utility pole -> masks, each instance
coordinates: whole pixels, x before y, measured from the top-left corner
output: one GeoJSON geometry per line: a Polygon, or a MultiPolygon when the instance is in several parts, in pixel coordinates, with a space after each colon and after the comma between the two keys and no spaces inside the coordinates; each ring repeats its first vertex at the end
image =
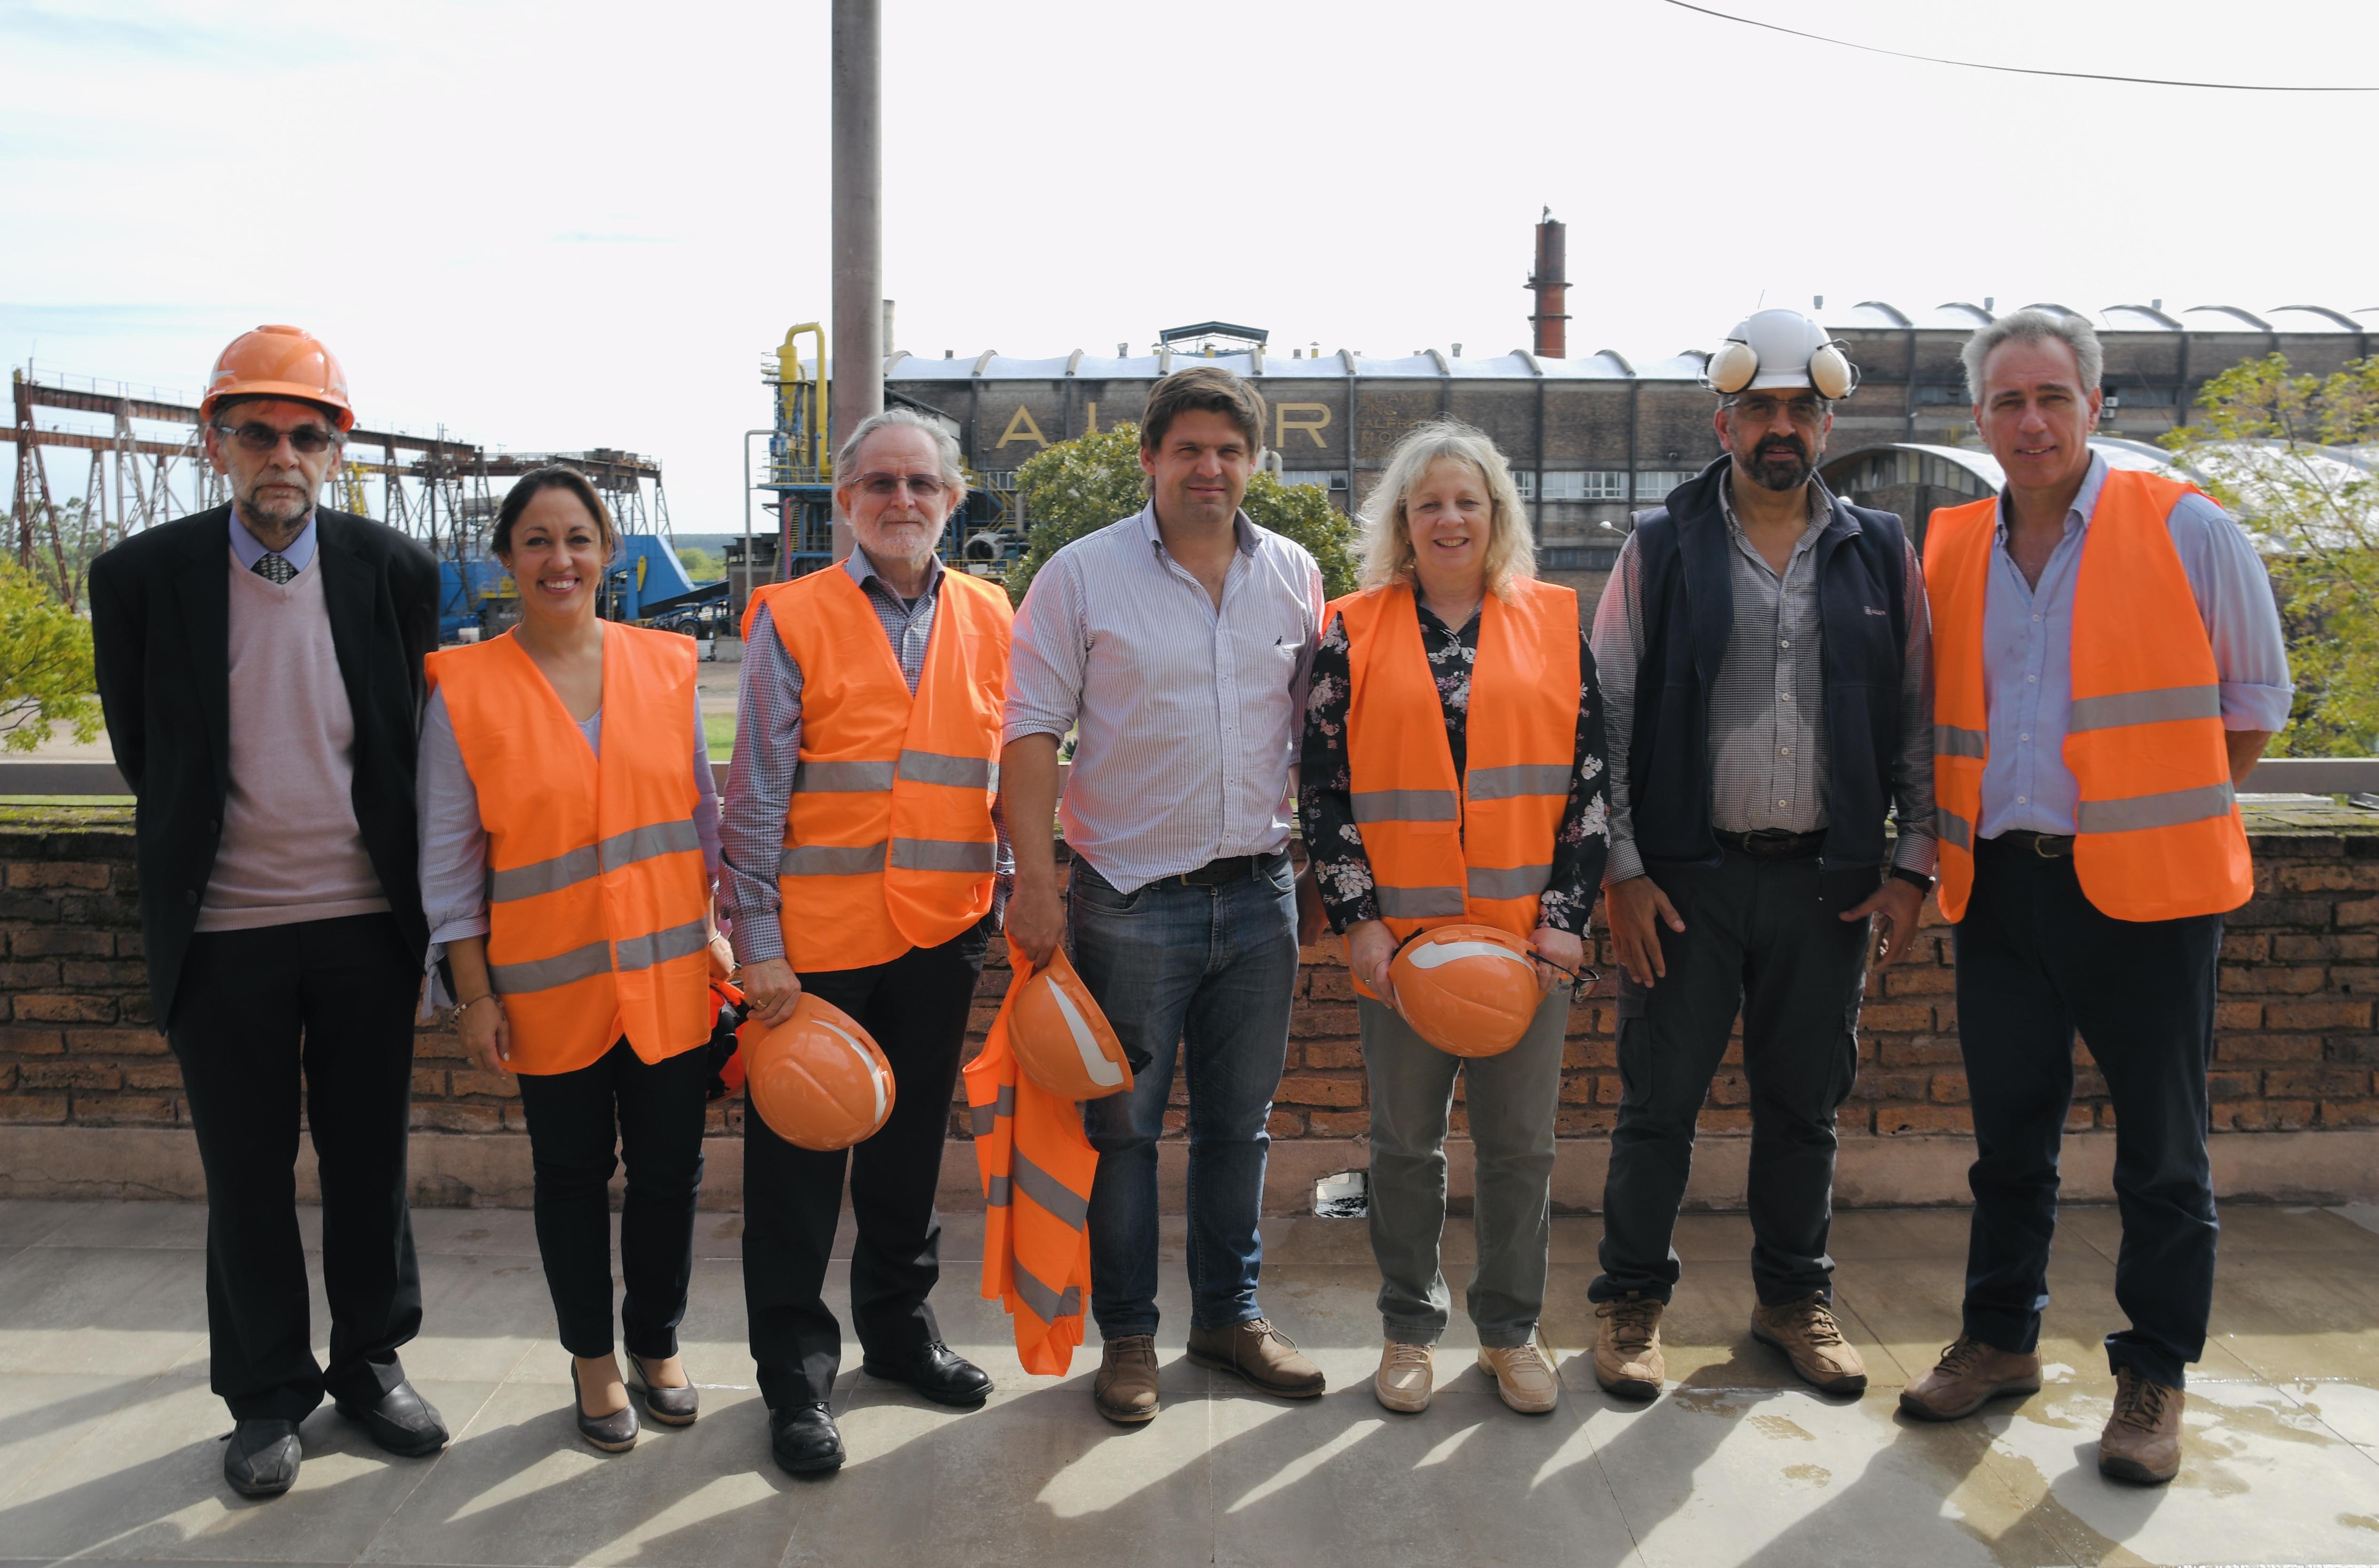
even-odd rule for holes
{"type": "MultiPolygon", "coordinates": [[[[879,0],[831,0],[831,163],[832,334],[831,442],[838,451],[852,428],[883,409],[884,321],[881,213],[881,34],[879,0]]],[[[833,549],[838,560],[848,556],[852,546],[850,525],[838,510],[833,525],[833,549]]]]}

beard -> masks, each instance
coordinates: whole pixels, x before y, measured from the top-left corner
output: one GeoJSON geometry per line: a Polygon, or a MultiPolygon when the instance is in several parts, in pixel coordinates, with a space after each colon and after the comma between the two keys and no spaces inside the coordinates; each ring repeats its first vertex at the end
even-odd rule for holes
{"type": "Polygon", "coordinates": [[[277,488],[291,482],[277,476],[260,480],[238,497],[239,509],[244,518],[254,523],[276,528],[288,528],[301,522],[312,509],[313,498],[299,480],[296,488],[277,488]]]}
{"type": "Polygon", "coordinates": [[[1769,438],[1761,441],[1744,466],[1759,487],[1776,491],[1789,491],[1805,485],[1815,469],[1807,448],[1794,438],[1769,438]]]}

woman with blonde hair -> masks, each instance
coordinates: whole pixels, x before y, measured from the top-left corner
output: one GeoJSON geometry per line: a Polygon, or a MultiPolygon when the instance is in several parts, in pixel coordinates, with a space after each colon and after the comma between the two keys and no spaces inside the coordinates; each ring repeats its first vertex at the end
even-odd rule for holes
{"type": "Polygon", "coordinates": [[[1502,1399],[1525,1414],[1551,1411],[1559,1383],[1537,1340],[1550,1248],[1550,1188],[1568,1001],[1561,979],[1582,969],[1587,923],[1604,867],[1607,804],[1600,701],[1573,590],[1537,581],[1530,527],[1504,460],[1487,436],[1464,425],[1438,421],[1400,440],[1361,520],[1362,590],[1331,605],[1314,664],[1302,746],[1300,820],[1330,923],[1346,935],[1371,1092],[1371,1237],[1383,1278],[1379,1298],[1385,1340],[1374,1392],[1388,1409],[1418,1412],[1431,1397],[1434,1345],[1449,1321],[1449,1295],[1438,1263],[1446,1195],[1445,1142],[1457,1069],[1467,1067],[1467,1116],[1476,1146],[1476,1260],[1466,1302],[1502,1399]],[[1532,945],[1546,995],[1522,1040],[1503,1054],[1463,1060],[1430,1045],[1394,1011],[1388,969],[1401,944],[1429,927],[1458,923],[1500,926],[1532,945]]]}

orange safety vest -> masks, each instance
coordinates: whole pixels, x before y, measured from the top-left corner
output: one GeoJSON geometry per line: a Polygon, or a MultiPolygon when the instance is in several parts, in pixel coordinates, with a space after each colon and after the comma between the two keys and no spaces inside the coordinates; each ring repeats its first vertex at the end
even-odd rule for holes
{"type": "Polygon", "coordinates": [[[755,591],[745,617],[746,634],[758,608],[767,605],[775,633],[803,673],[800,757],[779,864],[784,950],[796,971],[838,971],[888,962],[909,950],[948,943],[982,919],[991,907],[996,849],[993,817],[1013,612],[1003,592],[961,573],[944,571],[922,677],[913,697],[874,608],[846,571],[834,568],[755,591]]]}
{"type": "Polygon", "coordinates": [[[705,1043],[710,1031],[706,919],[711,891],[693,814],[699,796],[688,761],[694,755],[696,651],[688,638],[611,622],[603,627],[601,747],[598,757],[531,657],[513,635],[429,655],[428,683],[442,694],[488,837],[490,980],[509,1019],[513,1072],[564,1073],[593,1064],[623,1034],[640,1059],[654,1063],[705,1043]]]}
{"type": "Polygon", "coordinates": [[[1465,773],[1455,777],[1439,693],[1423,647],[1411,585],[1400,583],[1347,596],[1327,609],[1343,617],[1348,639],[1351,687],[1346,736],[1353,811],[1372,871],[1379,911],[1399,942],[1425,927],[1460,922],[1490,924],[1526,938],[1540,924],[1540,898],[1550,880],[1553,844],[1570,789],[1582,686],[1576,597],[1574,589],[1516,578],[1504,595],[1487,595],[1472,675],[1465,773]]]}
{"type": "Polygon", "coordinates": [[[1008,1036],[1010,1011],[1031,971],[1028,961],[1010,943],[1011,983],[980,1054],[963,1069],[976,1155],[987,1202],[982,1296],[1003,1301],[1011,1316],[1019,1357],[1029,1374],[1063,1376],[1083,1337],[1083,1313],[1092,1281],[1087,1211],[1099,1158],[1083,1131],[1080,1109],[1022,1074],[1008,1036]]]}
{"type": "MultiPolygon", "coordinates": [[[[2089,521],[2076,572],[2071,615],[2071,711],[2062,754],[2080,788],[2073,860],[2083,890],[2095,908],[2119,920],[2147,922],[2228,911],[2252,895],[2252,863],[2230,780],[2216,665],[2200,612],[2168,529],[2170,510],[2192,486],[2137,470],[2108,472],[2089,521]]],[[[1989,728],[1984,677],[1984,623],[1997,536],[1997,501],[1986,500],[1932,513],[1924,555],[1936,662],[1935,779],[1942,911],[1952,922],[1963,918],[1970,892],[1989,728]]]]}

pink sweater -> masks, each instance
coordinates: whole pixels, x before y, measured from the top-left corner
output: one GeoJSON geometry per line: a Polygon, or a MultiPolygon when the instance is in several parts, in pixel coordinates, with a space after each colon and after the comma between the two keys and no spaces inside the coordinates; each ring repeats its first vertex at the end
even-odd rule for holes
{"type": "Polygon", "coordinates": [[[276,585],[247,569],[226,549],[229,577],[229,789],[219,850],[195,929],[200,933],[245,929],[386,911],[390,907],[365,849],[352,802],[355,725],[333,645],[323,593],[320,551],[288,585],[276,585]]]}

